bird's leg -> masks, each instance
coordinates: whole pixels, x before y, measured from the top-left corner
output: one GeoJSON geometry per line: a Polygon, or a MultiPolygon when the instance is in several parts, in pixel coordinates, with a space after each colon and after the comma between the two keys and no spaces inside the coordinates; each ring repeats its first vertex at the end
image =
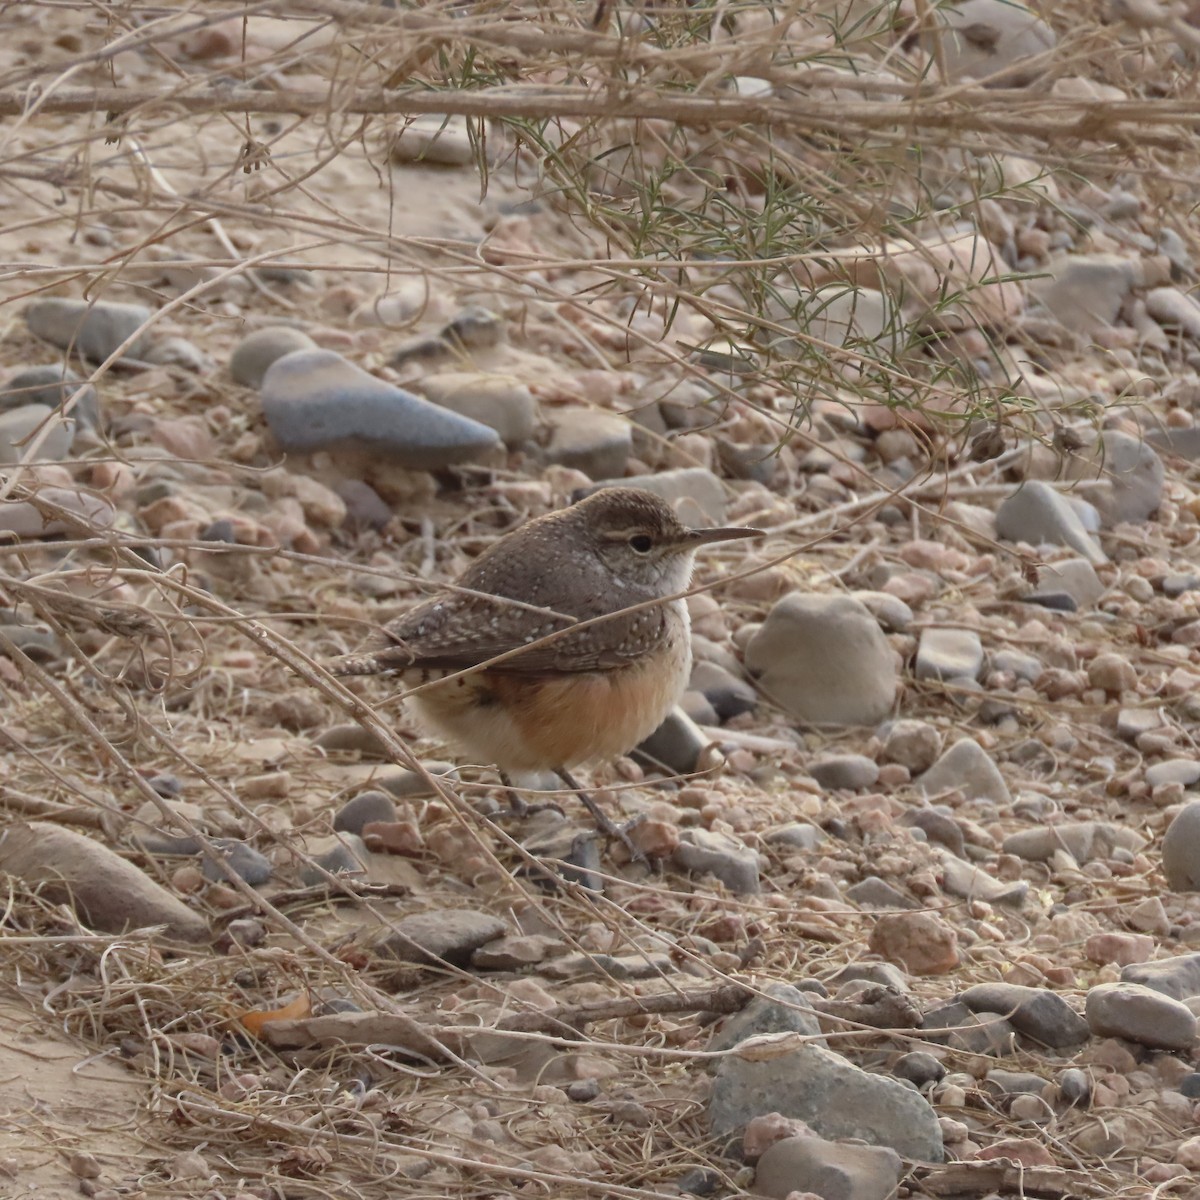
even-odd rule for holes
{"type": "Polygon", "coordinates": [[[529,804],[514,787],[508,773],[502,770],[498,770],[500,781],[505,790],[511,815],[515,818],[523,818],[544,811],[551,810],[561,813],[561,807],[552,801],[534,805],[529,804]]]}
{"type": "MultiPolygon", "coordinates": [[[[611,838],[616,838],[625,846],[634,862],[645,862],[645,854],[635,846],[628,834],[629,825],[619,827],[601,810],[594,800],[582,787],[565,768],[556,768],[555,773],[577,796],[592,816],[599,831],[611,838]]],[[[636,818],[632,824],[638,823],[636,818]]]]}

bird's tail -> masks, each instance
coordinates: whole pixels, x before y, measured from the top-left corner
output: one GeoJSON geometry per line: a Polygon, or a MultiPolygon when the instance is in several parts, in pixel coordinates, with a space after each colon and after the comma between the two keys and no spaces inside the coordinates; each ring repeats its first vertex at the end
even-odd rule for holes
{"type": "Polygon", "coordinates": [[[414,656],[407,646],[402,643],[397,643],[378,650],[345,655],[327,661],[322,665],[334,676],[360,676],[380,674],[403,669],[413,664],[414,656]]]}

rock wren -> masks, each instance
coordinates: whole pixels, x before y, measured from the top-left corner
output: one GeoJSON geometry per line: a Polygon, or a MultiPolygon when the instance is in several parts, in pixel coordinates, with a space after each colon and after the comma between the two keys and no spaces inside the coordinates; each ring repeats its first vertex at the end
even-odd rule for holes
{"type": "Polygon", "coordinates": [[[628,487],[604,488],[571,506],[528,521],[486,549],[457,582],[457,590],[433,596],[382,629],[387,642],[379,648],[333,661],[329,669],[340,676],[397,672],[407,686],[427,685],[410,698],[423,722],[477,762],[496,765],[507,787],[509,771],[551,770],[578,794],[605,833],[620,835],[568,772],[575,764],[617,757],[633,748],[657,728],[686,689],[691,667],[690,624],[685,600],[675,597],[689,587],[696,550],[706,544],[763,535],[752,528],[685,528],[665,501],[646,491],[628,487]]]}

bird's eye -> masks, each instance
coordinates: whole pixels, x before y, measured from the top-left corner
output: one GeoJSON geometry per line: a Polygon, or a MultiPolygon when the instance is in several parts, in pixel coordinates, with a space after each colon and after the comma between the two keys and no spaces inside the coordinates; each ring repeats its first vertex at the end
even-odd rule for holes
{"type": "Polygon", "coordinates": [[[649,536],[644,534],[640,534],[630,537],[628,544],[636,553],[645,554],[649,552],[653,546],[653,539],[649,536]]]}

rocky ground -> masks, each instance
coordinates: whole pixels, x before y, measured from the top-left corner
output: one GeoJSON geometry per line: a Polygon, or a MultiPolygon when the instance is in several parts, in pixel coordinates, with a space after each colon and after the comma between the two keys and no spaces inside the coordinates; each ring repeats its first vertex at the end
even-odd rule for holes
{"type": "MultiPolygon", "coordinates": [[[[0,1171],[5,1196],[208,1197],[815,1194],[823,1197],[1196,1195],[1200,988],[1199,493],[1200,303],[1193,298],[1194,153],[1156,161],[1131,144],[1066,160],[1025,134],[986,152],[949,145],[892,166],[892,226],[794,242],[787,275],[706,250],[667,270],[611,216],[645,204],[639,172],[668,163],[649,124],[643,154],[594,154],[583,208],[496,125],[483,157],[463,121],[420,120],[396,140],[356,125],[213,114],[125,124],[111,145],[86,117],[33,113],[7,130],[0,184],[0,258],[6,265],[0,389],[0,868],[5,874],[0,1171]],[[690,599],[696,664],[682,705],[637,753],[587,774],[598,801],[627,820],[645,863],[594,836],[576,801],[513,819],[491,770],[426,737],[385,680],[334,681],[317,664],[352,649],[519,523],[615,479],[657,490],[688,522],[757,525],[768,537],[705,551],[690,599]]],[[[1176,101],[1200,36],[1187,11],[1115,4],[1106,19],[964,0],[940,49],[887,28],[857,64],[883,90],[930,60],[951,83],[987,72],[1053,107],[1085,99],[1176,101]]],[[[132,87],[263,62],[289,87],[327,81],[346,47],[337,25],[293,19],[165,24],[151,47],[90,59],[116,35],[85,11],[20,4],[0,15],[0,92],[43,70],[132,87]]],[[[765,5],[737,10],[723,36],[745,49],[771,28],[765,5]]],[[[774,214],[769,194],[735,187],[751,150],[739,147],[729,188],[757,227],[774,214]]],[[[672,212],[700,213],[709,195],[693,178],[673,179],[672,212]]],[[[772,52],[813,47],[814,28],[795,24],[772,52]]],[[[815,146],[780,142],[794,165],[815,146]]]]}

